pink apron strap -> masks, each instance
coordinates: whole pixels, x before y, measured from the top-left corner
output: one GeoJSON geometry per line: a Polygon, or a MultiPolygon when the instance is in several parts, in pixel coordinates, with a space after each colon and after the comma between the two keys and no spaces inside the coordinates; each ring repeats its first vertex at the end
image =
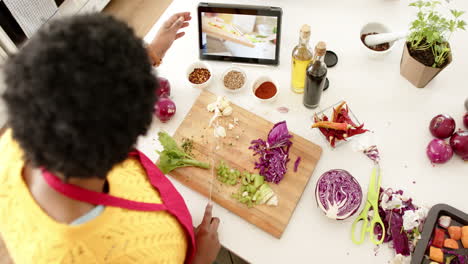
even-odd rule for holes
{"type": "Polygon", "coordinates": [[[157,204],[151,203],[137,202],[117,197],[102,193],[92,191],[70,184],[62,182],[60,179],[51,173],[44,169],[42,169],[42,173],[44,178],[49,185],[54,189],[64,195],[72,199],[92,204],[97,204],[101,205],[117,207],[140,211],[159,211],[167,209],[165,204],[157,204]]]}
{"type": "Polygon", "coordinates": [[[151,183],[159,192],[162,200],[167,208],[166,210],[178,219],[179,223],[184,227],[187,236],[189,240],[189,245],[185,263],[192,263],[196,250],[196,245],[192,218],[183,198],[166,176],[161,171],[145,154],[137,150],[130,152],[129,156],[138,157],[142,165],[145,169],[151,183]]]}
{"type": "Polygon", "coordinates": [[[138,158],[145,169],[151,184],[158,190],[163,203],[161,204],[138,202],[125,199],[102,193],[92,191],[70,184],[63,182],[57,177],[43,168],[41,168],[43,177],[52,188],[64,195],[72,199],[88,203],[123,208],[131,210],[144,211],[160,211],[165,210],[177,219],[184,229],[188,240],[188,248],[185,263],[188,264],[192,262],[195,255],[196,249],[195,238],[191,215],[182,197],[167,178],[148,157],[141,152],[137,150],[131,152],[129,156],[138,158]]]}

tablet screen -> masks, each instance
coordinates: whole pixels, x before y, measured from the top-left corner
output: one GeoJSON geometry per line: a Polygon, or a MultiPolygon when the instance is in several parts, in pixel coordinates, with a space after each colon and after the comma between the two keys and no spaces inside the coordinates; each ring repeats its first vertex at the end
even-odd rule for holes
{"type": "Polygon", "coordinates": [[[247,15],[241,14],[225,14],[221,13],[201,12],[202,30],[202,51],[204,55],[228,56],[235,57],[264,59],[271,60],[275,59],[277,35],[277,28],[278,18],[270,16],[247,15]]]}

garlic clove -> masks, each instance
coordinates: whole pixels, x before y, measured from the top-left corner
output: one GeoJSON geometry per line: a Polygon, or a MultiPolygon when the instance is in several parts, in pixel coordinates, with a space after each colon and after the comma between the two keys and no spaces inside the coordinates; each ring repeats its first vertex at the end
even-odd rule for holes
{"type": "Polygon", "coordinates": [[[217,107],[217,103],[212,103],[207,105],[207,110],[210,112],[214,112],[217,107]]]}
{"type": "Polygon", "coordinates": [[[224,97],[222,97],[218,104],[219,109],[222,111],[223,111],[228,107],[230,106],[230,101],[224,97]]]}
{"type": "Polygon", "coordinates": [[[234,109],[230,106],[226,106],[228,107],[224,108],[224,110],[222,110],[222,115],[224,116],[228,116],[232,114],[233,110],[234,109]]]}
{"type": "Polygon", "coordinates": [[[214,130],[214,136],[218,138],[219,137],[223,138],[226,137],[226,132],[225,128],[221,126],[217,126],[214,130]]]}

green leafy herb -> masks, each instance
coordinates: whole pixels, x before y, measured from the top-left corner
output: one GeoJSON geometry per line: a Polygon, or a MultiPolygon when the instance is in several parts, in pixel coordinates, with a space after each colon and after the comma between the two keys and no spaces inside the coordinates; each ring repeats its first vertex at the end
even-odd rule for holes
{"type": "Polygon", "coordinates": [[[193,140],[191,139],[186,138],[182,139],[182,144],[181,146],[185,153],[186,153],[191,156],[193,156],[192,152],[193,148],[193,140]]]}
{"type": "Polygon", "coordinates": [[[456,30],[465,30],[467,23],[459,18],[466,12],[464,11],[450,10],[451,17],[449,18],[444,16],[436,9],[442,6],[444,7],[440,1],[436,0],[418,0],[410,3],[410,6],[418,8],[417,18],[411,23],[410,34],[408,38],[408,42],[412,50],[424,50],[431,49],[434,59],[434,63],[432,67],[437,68],[442,67],[450,54],[450,48],[448,43],[451,36],[456,30]]]}
{"type": "Polygon", "coordinates": [[[160,155],[159,166],[162,172],[166,174],[175,169],[181,167],[186,167],[191,166],[198,167],[206,169],[210,168],[210,164],[201,162],[196,160],[185,152],[184,150],[178,147],[174,139],[165,132],[159,132],[158,134],[160,142],[164,149],[165,150],[156,152],[160,155]]]}

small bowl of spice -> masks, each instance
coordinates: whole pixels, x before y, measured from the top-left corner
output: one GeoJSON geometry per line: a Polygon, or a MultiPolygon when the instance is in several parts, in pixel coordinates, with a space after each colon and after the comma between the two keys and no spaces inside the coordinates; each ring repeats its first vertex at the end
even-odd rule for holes
{"type": "Polygon", "coordinates": [[[277,82],[276,82],[272,79],[271,78],[266,76],[261,76],[263,77],[260,77],[253,83],[252,88],[253,95],[260,101],[263,102],[273,102],[277,97],[278,91],[278,87],[277,82]]]}
{"type": "Polygon", "coordinates": [[[396,41],[383,43],[374,46],[370,46],[366,45],[365,41],[364,41],[367,36],[372,35],[385,33],[389,33],[392,31],[388,27],[381,23],[372,22],[363,26],[360,32],[360,41],[362,42],[363,48],[368,55],[372,58],[379,58],[385,56],[391,52],[395,42],[396,41]]]}
{"type": "Polygon", "coordinates": [[[236,67],[231,67],[224,72],[221,80],[225,89],[226,90],[230,92],[236,92],[244,88],[247,80],[245,72],[241,69],[236,67]]]}
{"type": "Polygon", "coordinates": [[[199,61],[197,61],[190,65],[187,70],[187,79],[190,85],[195,88],[203,89],[207,87],[211,83],[212,77],[212,72],[211,68],[207,63],[199,61]]]}

